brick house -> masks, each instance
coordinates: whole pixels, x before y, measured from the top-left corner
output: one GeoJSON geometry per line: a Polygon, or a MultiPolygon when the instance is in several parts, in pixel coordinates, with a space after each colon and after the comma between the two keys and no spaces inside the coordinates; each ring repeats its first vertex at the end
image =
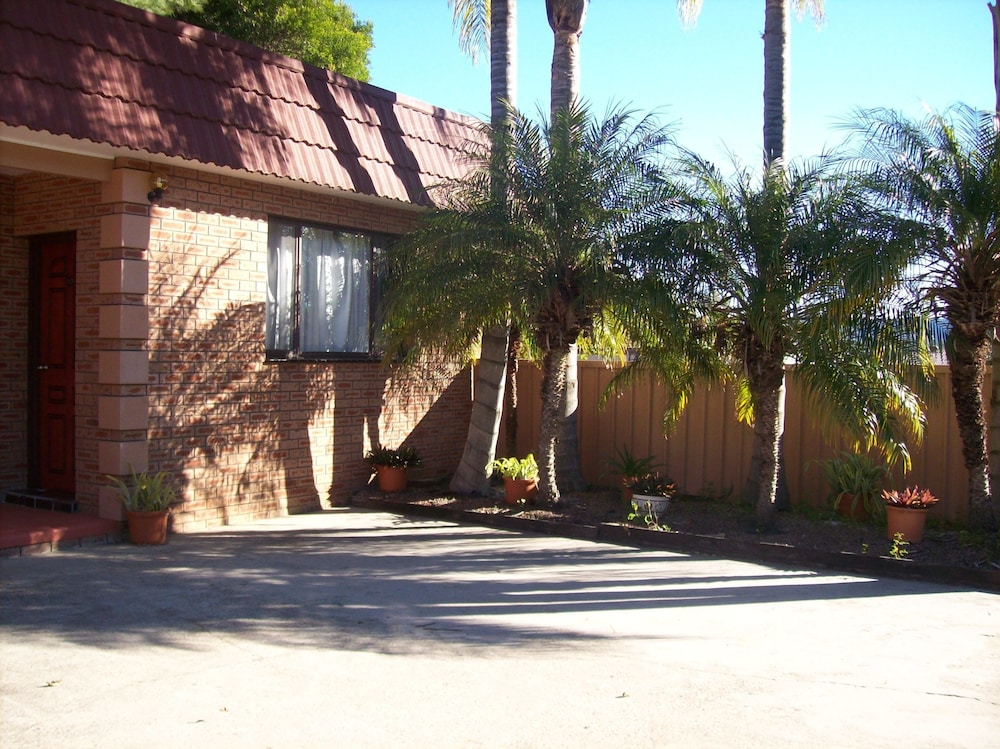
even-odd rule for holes
{"type": "Polygon", "coordinates": [[[174,528],[182,531],[341,504],[369,479],[362,455],[373,442],[414,445],[421,451],[426,476],[444,476],[458,464],[470,409],[470,374],[451,362],[428,362],[422,373],[400,375],[383,366],[371,342],[380,290],[372,259],[387,240],[408,230],[428,204],[431,185],[461,173],[463,145],[475,135],[475,121],[183,24],[107,0],[36,0],[0,3],[0,312],[7,349],[0,369],[0,492],[25,488],[74,499],[85,512],[118,519],[121,512],[105,477],[144,469],[170,471],[183,498],[174,509],[174,528]]]}

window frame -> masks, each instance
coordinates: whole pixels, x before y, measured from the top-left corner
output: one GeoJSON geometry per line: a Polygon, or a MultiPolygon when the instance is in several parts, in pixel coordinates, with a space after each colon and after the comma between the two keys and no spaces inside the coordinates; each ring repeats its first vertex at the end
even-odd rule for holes
{"type": "Polygon", "coordinates": [[[265,302],[265,362],[270,363],[297,362],[371,362],[380,361],[383,354],[376,346],[376,334],[380,322],[381,298],[384,282],[380,269],[382,257],[393,236],[387,233],[347,226],[292,218],[280,215],[268,215],[267,220],[267,292],[265,302]],[[301,341],[302,325],[302,236],[304,228],[364,236],[368,241],[368,352],[347,352],[303,351],[301,341]],[[267,333],[267,324],[271,314],[270,288],[271,239],[275,228],[284,226],[290,227],[294,230],[295,246],[292,254],[293,272],[291,345],[287,350],[271,348],[267,333]]]}

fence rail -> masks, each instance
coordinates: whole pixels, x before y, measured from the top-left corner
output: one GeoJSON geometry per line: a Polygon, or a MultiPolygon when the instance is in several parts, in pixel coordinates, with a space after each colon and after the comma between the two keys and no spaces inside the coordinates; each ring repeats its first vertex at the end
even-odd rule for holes
{"type": "MultiPolygon", "coordinates": [[[[585,477],[590,484],[609,484],[608,465],[616,447],[626,444],[635,456],[652,455],[683,492],[720,494],[730,491],[733,498],[738,498],[749,468],[753,431],[736,421],[732,393],[727,388],[703,388],[696,392],[675,430],[664,438],[661,427],[664,398],[662,386],[647,377],[601,408],[598,401],[614,373],[600,362],[584,361],[579,364],[579,432],[581,460],[585,477]]],[[[940,397],[929,407],[924,442],[910,448],[914,466],[908,474],[894,476],[893,486],[918,485],[929,488],[942,501],[932,510],[934,517],[962,522],[967,511],[967,479],[950,391],[950,370],[945,366],[936,368],[940,397]]],[[[835,455],[841,446],[825,439],[810,413],[793,373],[788,379],[784,449],[787,482],[793,504],[821,505],[829,492],[816,461],[835,455]]],[[[536,450],[540,412],[540,371],[532,365],[524,362],[520,370],[518,455],[536,450]]]]}

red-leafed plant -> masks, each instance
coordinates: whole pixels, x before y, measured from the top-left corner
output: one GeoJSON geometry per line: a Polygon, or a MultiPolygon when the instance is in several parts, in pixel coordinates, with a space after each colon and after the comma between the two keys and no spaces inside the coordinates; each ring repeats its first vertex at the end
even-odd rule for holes
{"type": "Polygon", "coordinates": [[[908,487],[903,490],[888,490],[884,491],[882,496],[884,501],[887,505],[915,509],[920,509],[929,507],[939,501],[938,497],[933,496],[929,490],[915,487],[908,487]]]}

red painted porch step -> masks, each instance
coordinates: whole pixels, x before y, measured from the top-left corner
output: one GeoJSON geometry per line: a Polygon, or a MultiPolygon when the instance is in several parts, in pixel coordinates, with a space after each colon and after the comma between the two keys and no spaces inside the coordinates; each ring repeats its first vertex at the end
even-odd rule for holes
{"type": "Polygon", "coordinates": [[[40,510],[7,503],[0,503],[0,556],[18,556],[23,554],[42,553],[68,547],[102,543],[113,543],[121,539],[122,523],[85,514],[40,510]]]}

